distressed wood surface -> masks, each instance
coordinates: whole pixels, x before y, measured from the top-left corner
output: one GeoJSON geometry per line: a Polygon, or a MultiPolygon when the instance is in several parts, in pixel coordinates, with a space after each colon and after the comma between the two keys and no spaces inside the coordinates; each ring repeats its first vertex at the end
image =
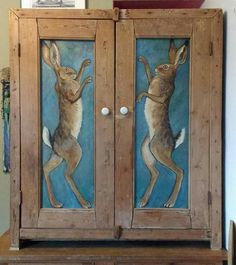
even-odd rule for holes
{"type": "Polygon", "coordinates": [[[164,228],[177,229],[175,228],[186,229],[190,229],[192,226],[191,221],[190,210],[166,209],[134,209],[134,214],[132,226],[134,228],[164,228]]]}
{"type": "MultiPolygon", "coordinates": [[[[94,263],[88,262],[82,262],[76,263],[78,262],[74,263],[74,262],[72,263],[68,261],[68,262],[59,263],[61,265],[70,265],[68,264],[73,265],[94,265],[94,263]]],[[[27,262],[27,265],[34,265],[34,264],[41,265],[45,265],[45,263],[27,262]]],[[[10,263],[7,265],[26,265],[25,263],[20,263],[16,262],[18,263],[10,263]]],[[[50,262],[50,259],[49,261],[48,259],[46,264],[51,265],[58,265],[58,263],[53,262],[54,263],[50,262]]]]}
{"type": "Polygon", "coordinates": [[[62,228],[64,229],[58,228],[53,229],[49,228],[41,228],[39,229],[20,229],[20,238],[24,239],[45,240],[43,241],[50,240],[63,240],[67,241],[69,240],[73,241],[78,240],[84,241],[85,240],[103,240],[114,239],[114,234],[113,229],[89,229],[91,228],[82,229],[70,228],[72,229],[66,228],[62,228]]]}
{"type": "Polygon", "coordinates": [[[25,248],[19,251],[9,251],[9,235],[5,234],[0,240],[0,263],[21,263],[25,264],[35,262],[44,264],[48,262],[61,264],[66,263],[73,264],[84,263],[103,264],[107,264],[111,265],[112,262],[118,263],[135,264],[160,264],[162,265],[166,263],[171,265],[177,263],[178,265],[183,264],[190,265],[195,263],[200,265],[207,264],[217,265],[227,260],[227,254],[225,250],[213,251],[208,248],[200,247],[179,247],[175,245],[168,247],[152,246],[152,247],[138,246],[133,245],[128,247],[124,247],[112,245],[105,247],[96,245],[92,246],[91,243],[88,245],[80,243],[69,243],[69,245],[65,245],[64,243],[50,244],[52,243],[47,244],[47,248],[45,248],[45,243],[36,242],[31,246],[29,245],[25,248]]]}
{"type": "Polygon", "coordinates": [[[103,10],[97,9],[42,9],[34,8],[30,9],[24,8],[26,9],[11,9],[16,15],[17,16],[21,18],[48,18],[75,19],[100,19],[104,20],[105,19],[109,19],[111,20],[113,18],[114,12],[112,9],[103,10]]]}
{"type": "Polygon", "coordinates": [[[144,9],[140,10],[136,9],[121,9],[120,12],[120,18],[123,19],[142,19],[163,18],[169,18],[173,19],[174,18],[180,18],[184,19],[189,18],[211,18],[215,16],[219,11],[220,13],[220,9],[187,9],[189,10],[183,9],[144,9]]]}
{"type": "Polygon", "coordinates": [[[92,228],[96,228],[96,217],[95,210],[91,209],[88,210],[84,209],[73,210],[69,209],[41,209],[39,214],[38,225],[39,228],[53,228],[51,229],[60,228],[92,228]]]}
{"type": "Polygon", "coordinates": [[[192,62],[191,66],[190,97],[190,150],[189,154],[190,164],[190,206],[192,210],[191,214],[192,216],[192,224],[193,228],[205,228],[209,227],[208,191],[210,191],[209,182],[210,175],[209,174],[209,152],[210,144],[209,140],[210,134],[210,112],[209,108],[210,102],[210,82],[211,60],[210,50],[211,36],[211,21],[207,19],[196,19],[194,22],[191,56],[192,62]]]}
{"type": "Polygon", "coordinates": [[[213,34],[212,36],[214,44],[212,67],[211,78],[211,97],[210,108],[211,112],[210,133],[210,171],[211,181],[212,199],[211,216],[212,238],[212,249],[220,249],[222,246],[222,84],[223,46],[223,11],[217,13],[212,22],[212,30],[213,34]]]}
{"type": "Polygon", "coordinates": [[[112,228],[114,225],[114,169],[114,102],[114,74],[114,21],[98,21],[97,25],[96,42],[96,81],[95,79],[96,85],[95,91],[96,95],[95,101],[96,111],[96,132],[95,130],[96,140],[95,154],[96,164],[96,187],[95,191],[96,217],[96,224],[97,228],[112,228]],[[101,108],[108,107],[111,113],[107,116],[103,116],[101,113],[101,108]]]}
{"type": "Polygon", "coordinates": [[[20,67],[21,109],[21,179],[22,201],[22,210],[21,223],[22,227],[37,227],[38,215],[40,204],[40,188],[39,175],[41,170],[40,161],[40,146],[39,142],[40,136],[40,102],[39,79],[39,43],[38,38],[37,23],[36,19],[20,19],[20,34],[21,52],[20,67]]]}
{"type": "Polygon", "coordinates": [[[11,110],[10,115],[10,131],[11,144],[10,146],[11,172],[10,176],[11,178],[10,195],[11,193],[10,210],[10,224],[11,244],[11,248],[19,248],[19,238],[20,216],[20,156],[20,96],[20,79],[19,72],[20,70],[18,53],[19,45],[18,47],[19,39],[19,26],[18,17],[12,12],[10,12],[10,64],[11,71],[10,80],[11,86],[10,84],[11,92],[10,90],[11,98],[10,105],[11,110]]]}
{"type": "Polygon", "coordinates": [[[115,122],[116,130],[116,140],[115,144],[116,148],[115,175],[115,222],[116,226],[121,226],[124,228],[131,228],[133,211],[133,171],[134,167],[133,156],[134,147],[133,142],[134,106],[135,96],[134,92],[135,86],[135,75],[134,71],[135,67],[135,51],[134,28],[133,21],[123,21],[116,24],[116,37],[117,41],[116,46],[116,118],[115,122]],[[129,108],[129,113],[125,116],[119,113],[122,106],[129,108]]]}
{"type": "MultiPolygon", "coordinates": [[[[145,228],[133,229],[126,228],[128,229],[122,229],[120,240],[145,240],[154,241],[158,240],[163,241],[170,240],[179,241],[177,240],[196,241],[210,241],[210,230],[192,229],[149,229],[145,228]]],[[[114,239],[114,233],[113,229],[74,229],[51,229],[42,228],[38,229],[20,229],[20,237],[23,239],[48,240],[95,240],[110,239],[114,239]]]]}
{"type": "Polygon", "coordinates": [[[187,37],[191,36],[192,32],[192,19],[177,19],[173,18],[170,22],[170,19],[164,18],[166,19],[146,19],[134,20],[135,30],[135,36],[138,38],[154,38],[158,36],[158,38],[165,37],[169,37],[173,36],[175,38],[180,38],[187,37]]]}
{"type": "Polygon", "coordinates": [[[38,19],[38,27],[40,38],[50,39],[53,38],[58,38],[60,35],[60,39],[74,39],[78,38],[83,39],[94,39],[96,34],[96,27],[97,21],[95,20],[85,20],[57,19],[38,19]]]}

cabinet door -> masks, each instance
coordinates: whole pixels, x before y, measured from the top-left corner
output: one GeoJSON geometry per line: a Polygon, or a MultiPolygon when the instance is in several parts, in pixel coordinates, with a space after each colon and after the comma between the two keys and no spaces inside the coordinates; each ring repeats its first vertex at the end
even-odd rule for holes
{"type": "MultiPolygon", "coordinates": [[[[124,16],[133,16],[138,19],[118,21],[116,29],[116,117],[116,162],[115,183],[116,191],[115,202],[116,206],[115,219],[116,225],[123,228],[121,238],[128,239],[174,240],[178,239],[189,240],[206,240],[210,238],[210,227],[214,222],[210,216],[212,209],[212,182],[220,183],[220,170],[214,176],[212,167],[214,163],[212,149],[213,130],[215,125],[220,134],[220,109],[218,113],[219,98],[213,98],[216,92],[220,98],[220,82],[216,87],[212,79],[215,71],[220,75],[219,64],[215,65],[222,52],[219,40],[221,29],[217,16],[213,19],[201,17],[193,18],[190,14],[185,16],[172,12],[172,19],[159,11],[147,12],[131,11],[124,16]],[[125,116],[120,110],[124,105],[129,111],[125,116]],[[219,47],[219,54],[213,55],[213,43],[215,53],[219,47]],[[217,42],[214,33],[219,37],[217,42]],[[152,19],[147,16],[157,17],[152,19]],[[216,111],[217,115],[213,117],[216,111]]],[[[218,200],[220,191],[216,188],[213,200],[218,200]]],[[[220,136],[215,144],[220,143],[220,136]]],[[[218,211],[216,217],[219,222],[218,211]]],[[[220,202],[218,206],[220,211],[220,202]]]]}
{"type": "Polygon", "coordinates": [[[21,50],[20,67],[21,113],[21,187],[22,193],[21,238],[51,238],[66,239],[111,238],[114,224],[114,117],[114,23],[110,20],[46,19],[28,19],[20,19],[20,36],[21,50]],[[102,115],[100,110],[107,108],[102,115]]]}

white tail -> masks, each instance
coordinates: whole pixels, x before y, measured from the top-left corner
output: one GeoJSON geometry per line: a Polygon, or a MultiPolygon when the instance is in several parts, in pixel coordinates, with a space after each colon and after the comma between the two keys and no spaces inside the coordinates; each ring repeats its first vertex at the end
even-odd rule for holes
{"type": "Polygon", "coordinates": [[[44,127],[43,130],[43,134],[42,135],[43,141],[45,144],[46,145],[52,149],[52,146],[50,140],[50,133],[48,129],[49,128],[44,127]]]}
{"type": "Polygon", "coordinates": [[[177,139],[176,138],[175,149],[176,149],[184,142],[185,138],[186,131],[185,128],[183,128],[180,133],[177,139]]]}

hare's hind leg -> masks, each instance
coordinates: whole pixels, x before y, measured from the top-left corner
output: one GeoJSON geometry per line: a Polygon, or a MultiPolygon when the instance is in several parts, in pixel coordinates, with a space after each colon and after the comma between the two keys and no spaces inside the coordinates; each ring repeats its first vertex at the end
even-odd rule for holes
{"type": "Polygon", "coordinates": [[[151,178],[147,188],[144,195],[140,201],[139,203],[140,207],[145,207],[147,204],[152,193],[153,189],[158,177],[159,173],[155,167],[155,159],[151,153],[149,143],[150,145],[150,139],[148,135],[143,142],[141,152],[142,150],[142,155],[143,159],[151,174],[151,178]]]}
{"type": "Polygon", "coordinates": [[[78,200],[82,207],[87,209],[91,207],[90,203],[84,199],[80,192],[78,190],[73,179],[73,174],[81,159],[82,155],[82,150],[80,146],[76,140],[75,140],[73,144],[68,150],[64,151],[64,155],[63,157],[65,160],[67,164],[67,168],[65,173],[65,177],[70,187],[78,200]]]}
{"type": "Polygon", "coordinates": [[[157,143],[156,142],[154,137],[150,144],[150,148],[152,153],[159,162],[165,166],[170,169],[176,174],[176,178],[175,185],[171,194],[168,200],[164,205],[167,208],[172,208],[175,204],[182,184],[183,176],[183,170],[176,165],[171,158],[172,150],[171,148],[164,148],[157,143]]]}
{"type": "Polygon", "coordinates": [[[60,208],[63,206],[62,204],[57,202],[57,200],[56,200],[52,190],[50,177],[49,174],[49,173],[57,167],[58,167],[61,162],[62,162],[62,158],[58,156],[54,153],[53,153],[51,157],[47,163],[43,166],[44,174],[47,186],[49,197],[50,202],[53,207],[56,208],[60,208]]]}

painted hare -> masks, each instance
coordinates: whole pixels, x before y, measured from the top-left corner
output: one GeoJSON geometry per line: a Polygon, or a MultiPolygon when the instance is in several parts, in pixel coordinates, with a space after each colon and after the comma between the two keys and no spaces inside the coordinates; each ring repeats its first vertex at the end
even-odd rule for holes
{"type": "Polygon", "coordinates": [[[48,129],[44,127],[43,132],[43,137],[44,143],[52,149],[52,153],[50,158],[43,168],[47,186],[50,202],[53,207],[57,208],[61,208],[63,205],[57,201],[53,193],[49,174],[64,160],[67,165],[65,177],[69,185],[83,208],[89,208],[91,207],[89,202],[85,200],[78,190],[74,182],[72,175],[80,161],[82,156],[82,150],[77,140],[77,138],[80,132],[82,121],[82,115],[83,109],[81,95],[86,85],[92,81],[92,79],[89,75],[82,83],[81,81],[84,70],[90,63],[90,60],[84,60],[78,73],[70,67],[61,66],[60,59],[60,52],[55,42],[52,42],[48,45],[44,42],[42,49],[43,58],[46,64],[50,66],[55,72],[57,79],[55,86],[55,90],[58,98],[59,108],[59,123],[53,135],[51,136],[48,129]]]}
{"type": "Polygon", "coordinates": [[[143,92],[138,96],[137,101],[139,101],[144,97],[146,97],[145,108],[145,116],[149,131],[142,145],[142,157],[151,174],[151,179],[145,193],[140,202],[140,207],[145,207],[148,202],[155,184],[157,180],[159,173],[155,166],[155,161],[159,161],[159,162],[173,171],[176,175],[175,185],[171,194],[168,200],[164,205],[164,206],[169,208],[174,206],[181,187],[183,176],[183,170],[176,165],[172,158],[172,154],[173,150],[183,143],[185,136],[185,128],[175,137],[172,132],[169,120],[169,106],[170,100],[175,88],[174,84],[177,70],[180,64],[184,64],[187,58],[187,48],[188,44],[187,42],[179,48],[177,49],[173,40],[171,39],[169,53],[169,63],[158,65],[155,70],[156,75],[152,78],[150,67],[146,59],[142,56],[139,57],[139,61],[143,63],[144,65],[149,85],[148,92],[143,92]]]}

